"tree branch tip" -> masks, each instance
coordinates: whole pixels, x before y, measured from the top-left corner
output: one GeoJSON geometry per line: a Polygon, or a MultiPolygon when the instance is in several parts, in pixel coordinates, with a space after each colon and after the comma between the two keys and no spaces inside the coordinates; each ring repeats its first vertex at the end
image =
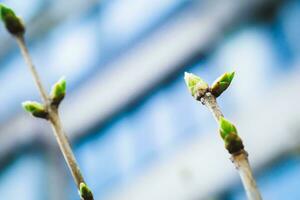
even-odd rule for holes
{"type": "Polygon", "coordinates": [[[0,18],[3,22],[8,32],[15,36],[23,35],[25,32],[25,25],[23,20],[21,19],[23,18],[18,17],[12,9],[3,4],[0,4],[0,18]]]}
{"type": "Polygon", "coordinates": [[[235,73],[235,71],[231,71],[233,72],[227,72],[218,77],[214,82],[211,87],[203,80],[198,76],[192,73],[185,72],[184,75],[184,79],[187,86],[191,94],[195,99],[199,101],[200,100],[202,96],[209,92],[217,98],[218,97],[228,88],[232,81],[234,77],[235,73]]]}

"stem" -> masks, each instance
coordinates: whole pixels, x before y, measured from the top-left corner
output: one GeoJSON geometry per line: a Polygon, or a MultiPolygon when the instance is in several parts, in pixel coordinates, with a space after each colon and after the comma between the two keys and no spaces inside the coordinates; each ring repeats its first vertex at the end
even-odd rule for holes
{"type": "Polygon", "coordinates": [[[240,153],[232,155],[231,159],[239,173],[248,198],[250,200],[262,200],[261,194],[260,193],[256,185],[256,183],[252,173],[252,170],[249,163],[248,159],[248,155],[246,151],[241,151],[240,153]]]}
{"type": "Polygon", "coordinates": [[[51,124],[55,137],[59,145],[60,149],[69,168],[71,172],[78,189],[80,189],[80,183],[85,183],[84,179],[80,171],[79,165],[78,165],[73,152],[71,148],[70,144],[64,131],[62,125],[58,112],[58,107],[52,106],[45,89],[44,88],[34,65],[25,42],[23,35],[19,35],[15,37],[21,50],[21,52],[30,71],[32,75],[41,97],[44,103],[44,105],[48,113],[48,120],[51,124]]]}
{"type": "Polygon", "coordinates": [[[19,35],[15,37],[17,38],[16,39],[20,49],[23,57],[31,73],[35,83],[37,87],[41,97],[45,105],[47,106],[49,105],[46,91],[43,86],[36,69],[33,63],[27,47],[24,39],[23,35],[19,35]]]}
{"type": "MultiPolygon", "coordinates": [[[[248,198],[250,200],[261,200],[262,198],[256,184],[248,159],[248,155],[246,151],[242,149],[242,151],[232,155],[231,159],[239,173],[241,179],[248,198]]],[[[214,117],[218,124],[220,118],[224,116],[218,104],[217,103],[215,96],[210,93],[211,92],[206,92],[201,98],[200,100],[202,104],[203,104],[210,110],[214,117]]]]}
{"type": "Polygon", "coordinates": [[[81,173],[78,165],[74,155],[73,153],[67,137],[62,127],[62,125],[58,112],[57,108],[52,107],[49,111],[49,120],[52,126],[53,132],[61,150],[70,170],[78,188],[79,188],[80,184],[81,183],[85,183],[84,179],[81,173]]]}
{"type": "Polygon", "coordinates": [[[210,110],[214,117],[217,122],[218,123],[219,123],[219,119],[224,116],[218,104],[217,103],[216,99],[210,92],[206,92],[201,98],[200,100],[202,104],[203,104],[210,110]]]}

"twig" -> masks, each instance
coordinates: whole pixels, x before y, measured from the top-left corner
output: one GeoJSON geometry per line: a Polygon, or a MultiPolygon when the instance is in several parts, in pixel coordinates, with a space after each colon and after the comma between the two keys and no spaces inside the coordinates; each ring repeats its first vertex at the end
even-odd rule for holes
{"type": "Polygon", "coordinates": [[[237,131],[234,125],[228,121],[224,119],[224,116],[217,102],[216,98],[220,96],[229,86],[234,76],[234,72],[232,73],[226,73],[221,76],[213,83],[211,87],[204,81],[199,77],[193,74],[185,73],[185,80],[189,90],[194,98],[199,101],[208,108],[213,115],[215,119],[220,126],[220,132],[221,136],[225,143],[225,147],[231,155],[231,159],[239,173],[248,198],[250,200],[261,200],[262,198],[258,189],[254,178],[252,172],[248,159],[248,153],[244,150],[244,146],[242,141],[240,137],[238,136],[237,131]]]}
{"type": "Polygon", "coordinates": [[[61,121],[58,113],[58,109],[52,106],[51,105],[47,94],[42,84],[36,69],[34,66],[28,50],[25,43],[23,36],[17,36],[16,39],[19,46],[22,54],[26,63],[28,66],[42,99],[43,99],[48,115],[49,122],[51,123],[55,136],[61,150],[70,170],[71,170],[74,179],[78,188],[81,182],[85,182],[82,176],[74,155],[71,148],[67,138],[62,128],[61,121]]]}
{"type": "Polygon", "coordinates": [[[206,92],[203,96],[203,97],[200,98],[201,103],[203,104],[210,110],[214,117],[217,123],[219,123],[220,118],[224,116],[218,104],[217,105],[217,101],[216,99],[210,92],[206,92]]]}
{"type": "Polygon", "coordinates": [[[43,86],[39,76],[35,67],[33,63],[24,39],[25,27],[22,19],[15,14],[13,10],[9,8],[2,4],[0,4],[0,18],[3,22],[8,32],[14,36],[20,48],[23,57],[31,73],[40,95],[43,102],[43,105],[37,102],[27,102],[23,103],[25,110],[29,112],[34,116],[48,120],[51,125],[56,139],[59,145],[60,149],[69,168],[79,191],[80,197],[84,200],[93,200],[93,195],[91,191],[87,186],[81,173],[78,165],[66,135],[63,129],[60,117],[58,112],[58,108],[60,103],[63,99],[65,95],[66,85],[65,80],[62,80],[55,84],[53,88],[50,96],[48,96],[46,91],[43,86]]]}
{"type": "Polygon", "coordinates": [[[65,133],[64,132],[61,121],[58,111],[58,107],[51,105],[50,99],[47,94],[43,86],[36,69],[33,63],[27,47],[23,36],[21,35],[15,37],[19,46],[22,54],[34,79],[34,81],[37,87],[41,97],[44,103],[44,105],[48,114],[48,120],[51,124],[55,137],[59,145],[60,149],[69,168],[71,172],[78,189],[80,190],[80,184],[86,184],[82,175],[78,164],[72,150],[69,142],[65,133]]]}
{"type": "MultiPolygon", "coordinates": [[[[252,172],[248,159],[248,154],[244,149],[236,153],[230,155],[232,155],[230,159],[235,165],[235,166],[239,173],[242,182],[249,200],[261,200],[262,198],[258,189],[254,178],[252,172]]],[[[219,122],[220,118],[224,116],[223,115],[218,105],[215,97],[209,92],[208,92],[202,97],[201,98],[201,102],[210,110],[217,122],[219,122]]]]}
{"type": "Polygon", "coordinates": [[[43,86],[41,81],[38,75],[38,73],[33,63],[30,55],[26,44],[24,39],[23,35],[20,34],[15,37],[21,51],[23,57],[27,65],[29,70],[31,73],[38,90],[40,94],[42,101],[43,99],[44,104],[49,105],[49,103],[46,91],[43,86]]]}

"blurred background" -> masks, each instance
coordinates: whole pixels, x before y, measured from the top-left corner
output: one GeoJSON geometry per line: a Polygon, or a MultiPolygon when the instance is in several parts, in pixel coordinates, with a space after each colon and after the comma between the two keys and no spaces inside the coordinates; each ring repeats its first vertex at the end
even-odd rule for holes
{"type": "MultiPolygon", "coordinates": [[[[27,28],[26,38],[35,63],[47,89],[64,74],[68,83],[68,94],[61,107],[62,119],[83,173],[97,200],[246,200],[241,183],[217,132],[217,125],[208,110],[193,99],[187,90],[183,78],[183,71],[194,72],[210,83],[225,71],[236,71],[236,76],[229,90],[219,98],[219,103],[227,118],[235,123],[244,142],[264,199],[279,200],[283,199],[296,200],[300,198],[300,0],[253,0],[249,1],[231,0],[80,0],[65,1],[52,0],[0,1],[12,7],[26,20],[27,28]]],[[[1,199],[20,200],[78,200],[77,190],[52,134],[50,127],[45,121],[32,118],[21,109],[21,102],[28,100],[39,100],[38,92],[21,57],[15,41],[1,26],[0,33],[0,187],[1,199]]]]}

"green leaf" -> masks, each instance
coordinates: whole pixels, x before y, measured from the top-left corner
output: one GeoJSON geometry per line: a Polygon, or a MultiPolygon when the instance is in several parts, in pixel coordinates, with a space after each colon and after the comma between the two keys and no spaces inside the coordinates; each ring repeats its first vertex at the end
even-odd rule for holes
{"type": "Polygon", "coordinates": [[[209,87],[207,83],[204,81],[198,76],[194,75],[195,74],[185,72],[184,76],[185,82],[189,90],[193,97],[197,98],[197,96],[201,96],[207,91],[209,87]]]}
{"type": "Polygon", "coordinates": [[[79,192],[80,196],[82,199],[83,200],[92,200],[94,199],[93,196],[92,192],[85,183],[80,183],[80,188],[79,192]]]}
{"type": "Polygon", "coordinates": [[[211,90],[212,94],[216,97],[220,96],[229,86],[234,78],[235,72],[230,72],[232,73],[225,73],[218,78],[212,85],[211,90]]]}
{"type": "Polygon", "coordinates": [[[30,113],[34,116],[40,118],[47,118],[48,113],[47,112],[42,104],[34,101],[25,101],[27,102],[23,102],[22,105],[25,111],[29,112],[30,113]]]}
{"type": "Polygon", "coordinates": [[[24,34],[25,30],[25,26],[22,19],[17,16],[16,15],[12,9],[8,7],[3,4],[0,4],[0,17],[8,31],[12,34],[15,35],[20,35],[24,34]]]}
{"type": "Polygon", "coordinates": [[[63,78],[59,78],[61,79],[53,85],[50,95],[52,102],[53,105],[59,105],[60,102],[64,99],[66,92],[66,81],[64,77],[61,77],[63,78]]]}
{"type": "Polygon", "coordinates": [[[220,133],[222,138],[225,139],[227,135],[232,134],[236,134],[237,136],[237,130],[235,126],[229,121],[222,117],[221,117],[219,121],[219,127],[220,133]]]}

